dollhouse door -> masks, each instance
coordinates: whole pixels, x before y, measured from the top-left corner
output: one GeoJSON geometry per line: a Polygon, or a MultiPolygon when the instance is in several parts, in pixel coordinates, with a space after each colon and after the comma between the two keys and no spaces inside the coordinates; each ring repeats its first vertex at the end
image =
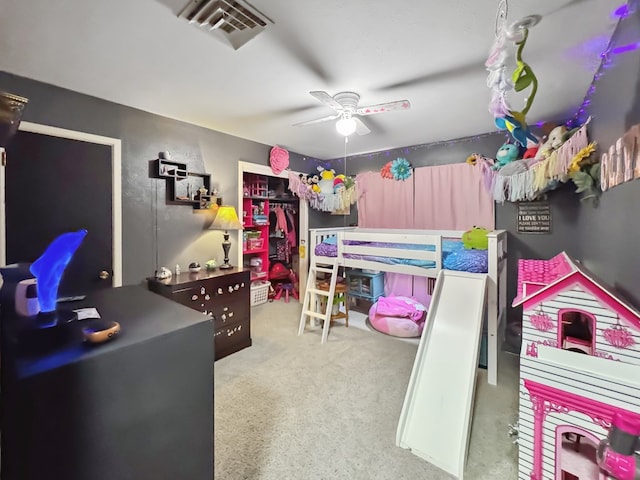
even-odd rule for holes
{"type": "Polygon", "coordinates": [[[88,234],[68,265],[63,275],[59,290],[59,296],[85,295],[99,289],[111,287],[121,280],[114,278],[114,247],[112,146],[28,131],[18,131],[7,149],[7,164],[4,170],[5,200],[6,263],[32,263],[43,253],[51,241],[62,233],[86,229],[88,234]]]}

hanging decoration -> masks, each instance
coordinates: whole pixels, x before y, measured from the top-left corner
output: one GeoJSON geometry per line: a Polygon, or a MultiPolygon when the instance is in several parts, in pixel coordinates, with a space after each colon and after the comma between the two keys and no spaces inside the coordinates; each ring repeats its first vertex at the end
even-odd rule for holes
{"type": "Polygon", "coordinates": [[[393,179],[393,175],[391,172],[392,161],[385,163],[380,172],[382,178],[389,179],[393,179]]]}
{"type": "Polygon", "coordinates": [[[556,127],[551,131],[547,140],[538,149],[534,157],[527,156],[527,150],[513,158],[514,149],[507,144],[502,146],[496,155],[497,161],[474,153],[467,158],[466,162],[482,169],[484,186],[498,203],[535,200],[545,193],[558,187],[559,184],[571,181],[577,186],[576,193],[581,193],[581,200],[597,200],[599,192],[599,164],[595,153],[596,143],[589,143],[587,129],[590,118],[579,128],[569,131],[563,126],[556,127]]]}
{"type": "Polygon", "coordinates": [[[303,174],[299,175],[289,172],[289,190],[295,195],[308,202],[309,206],[314,209],[327,212],[343,211],[357,201],[355,178],[341,174],[335,175],[334,169],[328,170],[323,167],[318,167],[319,173],[303,174]]]}
{"type": "Polygon", "coordinates": [[[275,175],[279,175],[283,171],[289,166],[289,152],[283,148],[278,146],[274,146],[271,150],[269,159],[271,168],[275,175]]]}
{"type": "Polygon", "coordinates": [[[625,327],[621,325],[618,317],[616,324],[608,328],[603,330],[603,335],[606,341],[613,346],[620,349],[624,349],[632,346],[636,343],[631,333],[625,327]]]}
{"type": "Polygon", "coordinates": [[[412,172],[412,167],[410,163],[404,158],[399,157],[391,163],[391,167],[390,170],[394,180],[401,180],[403,181],[411,177],[412,172]]]}
{"type": "Polygon", "coordinates": [[[499,5],[496,20],[495,40],[485,64],[486,69],[490,72],[487,78],[487,85],[492,91],[492,96],[489,106],[489,110],[498,129],[507,131],[517,143],[523,147],[528,148],[538,143],[538,139],[531,132],[526,122],[526,115],[530,109],[538,89],[538,81],[531,67],[522,59],[522,52],[526,44],[530,27],[534,26],[540,21],[541,17],[537,15],[527,16],[507,27],[506,22],[508,7],[506,0],[502,0],[499,5]],[[520,92],[531,87],[523,109],[519,111],[514,110],[510,105],[507,99],[508,91],[513,90],[520,92]],[[509,78],[506,70],[508,41],[512,41],[517,45],[516,58],[516,67],[509,78]]]}

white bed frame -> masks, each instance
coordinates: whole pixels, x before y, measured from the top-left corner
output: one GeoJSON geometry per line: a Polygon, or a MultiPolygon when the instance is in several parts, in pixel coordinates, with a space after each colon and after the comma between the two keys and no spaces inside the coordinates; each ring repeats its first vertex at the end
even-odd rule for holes
{"type": "MultiPolygon", "coordinates": [[[[322,265],[324,257],[314,254],[318,244],[331,237],[337,237],[337,263],[344,267],[384,271],[426,277],[435,280],[429,283],[431,290],[439,272],[442,268],[442,239],[460,239],[464,231],[407,230],[387,229],[369,229],[354,227],[327,228],[310,229],[309,248],[310,258],[322,265]],[[355,259],[343,256],[345,254],[354,254],[372,256],[382,256],[415,260],[432,260],[436,267],[426,268],[408,265],[389,264],[368,260],[355,259]],[[434,245],[434,251],[417,250],[397,248],[380,248],[367,245],[348,245],[345,241],[385,242],[399,244],[415,244],[434,245]]],[[[499,353],[503,338],[506,321],[507,294],[506,287],[507,231],[497,230],[488,234],[488,271],[486,311],[487,327],[487,359],[488,383],[496,386],[499,353]]]]}

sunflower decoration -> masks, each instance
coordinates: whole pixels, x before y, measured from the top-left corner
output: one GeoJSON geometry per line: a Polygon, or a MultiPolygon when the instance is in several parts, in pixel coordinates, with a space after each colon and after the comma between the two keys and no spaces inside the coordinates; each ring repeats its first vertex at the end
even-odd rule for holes
{"type": "Polygon", "coordinates": [[[394,178],[392,173],[391,172],[391,168],[392,162],[387,162],[382,168],[380,172],[382,178],[388,179],[392,179],[394,178]]]}
{"type": "Polygon", "coordinates": [[[597,205],[598,192],[598,186],[600,182],[600,165],[596,155],[592,155],[596,150],[597,142],[592,142],[586,147],[580,150],[573,158],[569,167],[568,172],[569,176],[577,188],[576,193],[581,193],[581,201],[591,200],[597,205]]]}
{"type": "Polygon", "coordinates": [[[394,180],[406,180],[411,176],[412,172],[412,167],[410,163],[404,158],[399,157],[395,160],[391,162],[391,166],[390,171],[392,175],[394,180]]]}

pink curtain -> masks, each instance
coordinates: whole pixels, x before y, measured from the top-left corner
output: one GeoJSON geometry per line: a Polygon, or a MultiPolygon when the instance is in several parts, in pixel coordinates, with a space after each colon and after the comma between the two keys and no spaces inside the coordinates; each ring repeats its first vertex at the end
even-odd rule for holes
{"type": "Polygon", "coordinates": [[[414,228],[419,229],[448,230],[466,230],[476,226],[483,227],[493,231],[495,226],[494,201],[490,194],[484,189],[481,169],[465,163],[456,163],[447,165],[416,168],[414,172],[416,198],[415,196],[414,228]]]}
{"type": "Polygon", "coordinates": [[[358,213],[358,225],[363,228],[412,228],[413,218],[414,187],[412,178],[405,181],[396,181],[382,178],[379,172],[367,172],[356,175],[356,179],[358,191],[358,199],[357,203],[358,213]]]}
{"type": "MultiPolygon", "coordinates": [[[[358,211],[358,225],[363,228],[390,228],[407,229],[412,228],[414,213],[414,187],[413,176],[404,181],[397,181],[381,177],[380,173],[377,171],[358,174],[356,178],[358,193],[357,207],[358,211]]],[[[385,295],[389,296],[393,295],[412,296],[413,290],[412,276],[400,274],[385,273],[385,295]]]]}
{"type": "MultiPolygon", "coordinates": [[[[416,229],[444,230],[467,230],[475,226],[481,226],[491,231],[495,228],[494,200],[484,189],[481,169],[465,163],[458,163],[446,165],[418,168],[414,170],[416,195],[414,216],[416,229]]],[[[428,279],[424,277],[414,277],[413,284],[414,297],[422,303],[426,296],[428,279]]]]}
{"type": "MultiPolygon", "coordinates": [[[[356,179],[358,186],[358,225],[364,228],[384,228],[450,230],[466,230],[474,226],[481,226],[493,231],[495,227],[494,201],[484,188],[481,170],[465,163],[458,163],[446,165],[416,168],[411,178],[405,181],[398,181],[382,178],[379,172],[368,172],[357,175],[356,179]]],[[[427,278],[387,273],[385,277],[385,294],[411,296],[423,304],[428,305],[427,286],[427,278]]]]}

